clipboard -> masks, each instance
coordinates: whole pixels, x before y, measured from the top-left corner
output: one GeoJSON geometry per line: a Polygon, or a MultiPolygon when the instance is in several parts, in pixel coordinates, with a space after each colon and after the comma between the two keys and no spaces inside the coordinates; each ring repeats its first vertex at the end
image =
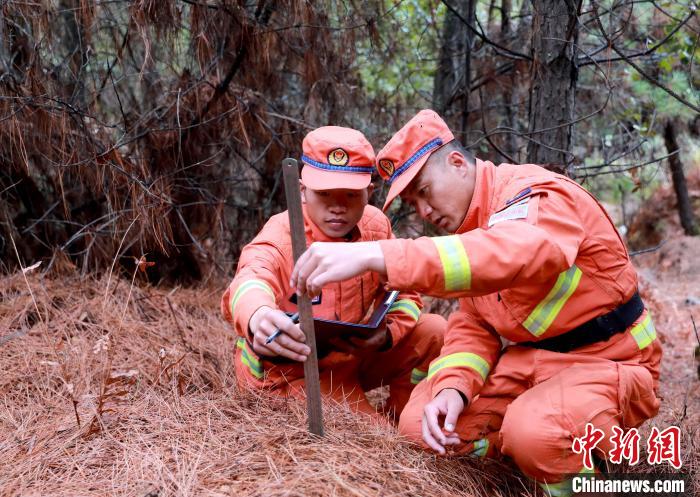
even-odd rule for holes
{"type": "Polygon", "coordinates": [[[385,321],[386,315],[399,294],[398,290],[386,292],[381,304],[376,307],[373,312],[368,321],[364,324],[314,318],[314,328],[317,347],[321,356],[332,349],[330,341],[336,338],[342,338],[346,339],[351,337],[366,338],[378,329],[385,321]]]}

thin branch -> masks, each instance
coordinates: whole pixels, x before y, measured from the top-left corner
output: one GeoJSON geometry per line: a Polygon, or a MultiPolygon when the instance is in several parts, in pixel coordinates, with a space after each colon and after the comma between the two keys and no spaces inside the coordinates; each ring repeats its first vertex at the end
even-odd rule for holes
{"type": "MultiPolygon", "coordinates": [[[[600,31],[608,43],[611,49],[621,57],[643,77],[650,83],[662,90],[678,101],[699,113],[700,113],[700,107],[696,106],[685,99],[650,75],[645,72],[642,68],[633,61],[629,59],[627,55],[621,52],[609,37],[598,16],[596,20],[600,31]]],[[[597,2],[592,0],[593,8],[597,13],[597,2]]]]}
{"type": "MultiPolygon", "coordinates": [[[[671,30],[661,41],[644,51],[631,54],[627,54],[623,57],[617,57],[601,59],[591,59],[587,62],[579,62],[579,67],[597,63],[606,63],[620,61],[625,61],[634,58],[642,57],[650,55],[667,42],[695,15],[695,11],[691,11],[691,13],[671,30]]],[[[607,48],[611,45],[607,44],[603,48],[607,48]]]]}
{"type": "Polygon", "coordinates": [[[502,56],[511,56],[517,59],[532,61],[532,57],[522,53],[516,52],[493,41],[487,37],[481,32],[470,25],[468,21],[452,6],[445,0],[441,2],[473,33],[485,43],[494,47],[502,56]]]}
{"type": "Polygon", "coordinates": [[[630,257],[636,256],[642,254],[649,253],[657,251],[666,244],[668,240],[663,240],[661,243],[656,246],[648,248],[637,250],[639,251],[633,251],[629,253],[630,257]]]}
{"type": "Polygon", "coordinates": [[[681,151],[677,150],[661,157],[655,158],[640,164],[613,164],[612,161],[617,160],[627,154],[622,155],[610,162],[604,164],[588,165],[575,166],[575,170],[580,170],[601,169],[607,167],[635,168],[640,167],[661,161],[671,157],[679,153],[681,151]]]}

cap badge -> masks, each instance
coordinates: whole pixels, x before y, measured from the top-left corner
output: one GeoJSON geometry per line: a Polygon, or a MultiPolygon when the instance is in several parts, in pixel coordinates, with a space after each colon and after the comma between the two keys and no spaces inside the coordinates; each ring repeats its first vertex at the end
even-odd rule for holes
{"type": "Polygon", "coordinates": [[[347,152],[341,148],[336,148],[331,151],[328,155],[328,161],[331,165],[340,166],[344,166],[348,164],[349,158],[347,152]]]}
{"type": "Polygon", "coordinates": [[[380,169],[388,176],[390,177],[394,173],[395,169],[393,162],[389,159],[381,159],[378,164],[380,169]]]}

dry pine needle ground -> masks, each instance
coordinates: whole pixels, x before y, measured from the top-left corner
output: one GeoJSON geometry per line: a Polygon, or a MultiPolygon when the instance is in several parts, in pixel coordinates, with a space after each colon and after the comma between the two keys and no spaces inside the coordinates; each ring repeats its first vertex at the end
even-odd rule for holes
{"type": "Polygon", "coordinates": [[[350,413],[346,406],[323,404],[327,437],[319,440],[307,435],[304,404],[244,391],[236,388],[231,353],[234,345],[230,330],[218,316],[220,288],[166,290],[134,285],[127,280],[104,277],[99,280],[68,275],[50,278],[34,273],[4,276],[0,284],[0,393],[0,492],[4,495],[104,495],[162,496],[171,495],[266,496],[346,496],[536,495],[535,485],[498,463],[483,464],[470,458],[441,458],[416,450],[398,437],[394,427],[350,413]]]}

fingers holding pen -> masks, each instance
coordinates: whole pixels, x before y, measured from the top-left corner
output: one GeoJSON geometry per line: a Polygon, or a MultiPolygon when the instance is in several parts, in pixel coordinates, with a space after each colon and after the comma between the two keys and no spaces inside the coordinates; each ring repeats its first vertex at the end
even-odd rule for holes
{"type": "Polygon", "coordinates": [[[255,352],[263,356],[280,356],[299,361],[305,361],[310,353],[310,349],[305,343],[305,336],[298,325],[293,322],[284,312],[274,309],[262,310],[261,316],[256,316],[255,329],[251,329],[253,336],[252,344],[255,352]],[[278,330],[282,332],[274,336],[278,330]]]}

